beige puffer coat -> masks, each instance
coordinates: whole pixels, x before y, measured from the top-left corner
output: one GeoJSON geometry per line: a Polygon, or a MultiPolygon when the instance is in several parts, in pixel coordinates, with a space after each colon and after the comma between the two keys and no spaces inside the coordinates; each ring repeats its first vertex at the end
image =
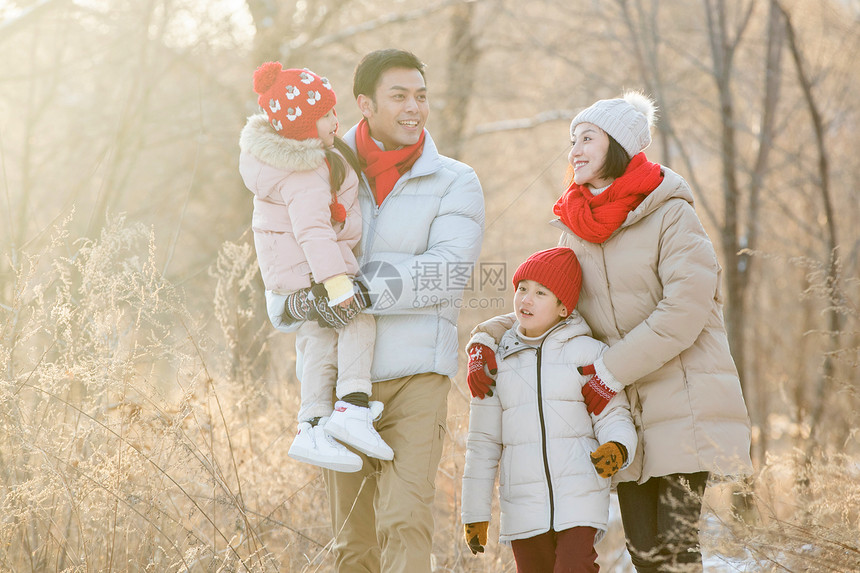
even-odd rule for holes
{"type": "MultiPolygon", "coordinates": [[[[573,248],[582,267],[582,288],[577,308],[592,329],[594,337],[610,345],[601,360],[617,382],[624,385],[639,435],[639,444],[632,465],[618,474],[618,481],[647,481],[650,477],[706,471],[721,475],[750,472],[750,424],[737,372],[729,350],[722,312],[721,269],[712,244],[694,210],[691,190],[683,177],[664,167],[664,180],[603,244],[594,244],[577,237],[558,220],[553,223],[564,230],[559,245],[573,248]]],[[[479,328],[493,336],[500,335],[505,321],[494,319],[496,326],[479,328]]]]}

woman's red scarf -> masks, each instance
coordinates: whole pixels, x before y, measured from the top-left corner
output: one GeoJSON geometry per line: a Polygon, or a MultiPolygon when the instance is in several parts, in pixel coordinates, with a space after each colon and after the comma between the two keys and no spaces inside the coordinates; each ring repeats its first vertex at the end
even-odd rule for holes
{"type": "Polygon", "coordinates": [[[660,164],[650,163],[642,152],[631,159],[623,175],[613,181],[609,187],[598,195],[593,195],[589,187],[577,185],[574,181],[553,207],[553,212],[560,217],[561,221],[578,236],[592,243],[602,243],[610,237],[626,219],[629,213],[641,204],[644,199],[662,182],[663,177],[660,164]]]}
{"type": "Polygon", "coordinates": [[[391,191],[401,175],[408,171],[423,152],[425,135],[423,130],[417,143],[397,150],[387,151],[381,150],[371,138],[367,121],[363,119],[358,125],[356,135],[356,148],[362,170],[367,177],[376,198],[377,205],[381,205],[384,200],[391,191]]]}

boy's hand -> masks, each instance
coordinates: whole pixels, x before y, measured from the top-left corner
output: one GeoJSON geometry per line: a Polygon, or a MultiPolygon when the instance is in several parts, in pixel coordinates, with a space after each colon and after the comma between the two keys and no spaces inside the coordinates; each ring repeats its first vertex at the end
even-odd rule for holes
{"type": "Polygon", "coordinates": [[[484,344],[478,343],[474,343],[469,347],[468,352],[469,359],[468,366],[467,382],[472,396],[482,399],[486,396],[494,396],[491,387],[495,385],[495,381],[485,372],[485,365],[491,374],[495,375],[497,371],[497,364],[494,351],[484,344]]]}
{"type": "Polygon", "coordinates": [[[581,392],[586,404],[587,410],[590,414],[599,415],[604,409],[609,402],[617,393],[603,382],[597,374],[593,364],[582,367],[577,367],[578,372],[583,375],[592,375],[591,379],[582,387],[581,392]]]}
{"type": "Polygon", "coordinates": [[[487,543],[488,522],[486,521],[467,524],[464,527],[466,541],[473,555],[484,552],[484,547],[487,543]]]}
{"type": "Polygon", "coordinates": [[[590,458],[598,473],[601,477],[608,478],[617,473],[627,460],[627,451],[624,445],[617,442],[611,441],[598,447],[595,451],[590,454],[590,458]]]}

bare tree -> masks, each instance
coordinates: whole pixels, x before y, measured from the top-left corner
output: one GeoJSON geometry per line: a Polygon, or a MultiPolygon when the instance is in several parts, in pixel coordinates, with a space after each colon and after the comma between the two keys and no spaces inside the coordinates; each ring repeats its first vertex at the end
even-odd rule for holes
{"type": "Polygon", "coordinates": [[[721,148],[723,202],[723,219],[720,231],[720,238],[725,264],[728,301],[726,308],[729,342],[744,386],[746,364],[744,342],[744,302],[747,282],[744,277],[745,270],[738,258],[741,245],[740,227],[741,189],[738,181],[739,159],[737,155],[735,106],[732,84],[735,73],[734,64],[736,52],[750,21],[754,5],[752,1],[741,7],[738,19],[733,23],[728,21],[729,13],[725,0],[704,0],[706,26],[713,64],[713,78],[717,89],[721,123],[720,143],[721,148]]]}
{"type": "Polygon", "coordinates": [[[809,422],[812,432],[806,454],[809,459],[816,447],[821,420],[831,395],[834,375],[834,354],[839,347],[841,328],[840,308],[844,303],[840,296],[840,286],[837,235],[830,181],[829,155],[825,139],[825,123],[814,93],[814,87],[807,68],[791,17],[778,0],[772,0],[772,4],[784,19],[788,44],[798,79],[806,104],[815,137],[818,173],[817,185],[820,191],[825,223],[825,260],[826,274],[825,283],[828,296],[826,315],[828,339],[828,347],[824,355],[821,377],[816,384],[809,422]]]}
{"type": "Polygon", "coordinates": [[[473,23],[476,6],[474,2],[468,2],[456,6],[452,9],[450,19],[451,25],[447,71],[448,87],[442,112],[442,126],[440,144],[445,153],[455,158],[460,158],[465,142],[466,120],[471,100],[473,96],[477,69],[480,57],[477,34],[473,23]]]}

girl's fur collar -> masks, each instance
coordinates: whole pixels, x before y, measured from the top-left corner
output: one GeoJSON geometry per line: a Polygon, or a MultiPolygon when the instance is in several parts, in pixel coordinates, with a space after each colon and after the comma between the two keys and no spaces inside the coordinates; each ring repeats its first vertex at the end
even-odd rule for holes
{"type": "Polygon", "coordinates": [[[277,168],[295,171],[314,170],[325,163],[325,151],[321,140],[317,138],[302,140],[289,139],[281,136],[274,131],[266,114],[259,114],[249,117],[240,135],[240,151],[249,153],[264,163],[277,168]]]}

